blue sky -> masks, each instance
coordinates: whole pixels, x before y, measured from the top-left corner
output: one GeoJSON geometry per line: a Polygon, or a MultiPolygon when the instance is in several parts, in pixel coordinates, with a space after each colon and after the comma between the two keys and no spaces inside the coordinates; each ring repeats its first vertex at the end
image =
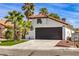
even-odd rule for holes
{"type": "MultiPolygon", "coordinates": [[[[50,14],[51,13],[56,13],[62,18],[66,18],[67,22],[68,22],[74,26],[75,27],[79,27],[79,4],[75,3],[77,4],[73,3],[63,3],[65,4],[61,3],[36,3],[35,6],[35,14],[38,14],[39,13],[39,9],[43,7],[47,8],[50,14]]],[[[17,3],[18,4],[14,3],[0,3],[0,18],[2,18],[6,16],[7,14],[8,16],[8,11],[15,10],[19,11],[23,13],[23,10],[22,12],[21,8],[23,4],[17,3]]]]}

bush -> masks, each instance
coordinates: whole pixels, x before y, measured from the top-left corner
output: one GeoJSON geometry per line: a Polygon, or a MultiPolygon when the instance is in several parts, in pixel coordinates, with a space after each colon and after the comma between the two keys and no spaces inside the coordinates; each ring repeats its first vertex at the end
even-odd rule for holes
{"type": "Polygon", "coordinates": [[[77,46],[75,47],[79,48],[79,43],[75,45],[77,46]]]}
{"type": "Polygon", "coordinates": [[[69,41],[66,41],[66,43],[69,43],[69,41]]]}
{"type": "Polygon", "coordinates": [[[67,37],[67,40],[71,41],[71,37],[67,37]]]}
{"type": "Polygon", "coordinates": [[[13,37],[13,31],[11,30],[7,30],[5,33],[5,38],[8,39],[12,39],[13,37]]]}

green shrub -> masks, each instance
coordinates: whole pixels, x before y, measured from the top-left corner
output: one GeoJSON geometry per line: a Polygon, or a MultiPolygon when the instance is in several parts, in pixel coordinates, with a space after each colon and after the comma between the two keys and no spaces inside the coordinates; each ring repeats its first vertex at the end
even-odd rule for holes
{"type": "Polygon", "coordinates": [[[11,46],[17,44],[24,42],[26,42],[26,40],[15,40],[17,41],[10,39],[12,40],[9,40],[1,41],[0,46],[11,46]]]}
{"type": "Polygon", "coordinates": [[[66,43],[69,43],[69,41],[66,41],[66,43]]]}
{"type": "Polygon", "coordinates": [[[78,44],[77,42],[76,47],[79,48],[79,43],[78,44]]]}
{"type": "Polygon", "coordinates": [[[72,41],[71,38],[72,37],[67,37],[67,40],[72,41]]]}
{"type": "Polygon", "coordinates": [[[11,30],[7,30],[5,33],[5,39],[12,39],[13,37],[13,31],[11,30]]]}

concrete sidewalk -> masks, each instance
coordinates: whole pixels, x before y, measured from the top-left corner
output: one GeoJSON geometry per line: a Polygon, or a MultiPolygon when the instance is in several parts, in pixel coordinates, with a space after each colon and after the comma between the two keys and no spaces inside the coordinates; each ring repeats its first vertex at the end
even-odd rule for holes
{"type": "Polygon", "coordinates": [[[46,49],[34,49],[20,48],[0,48],[0,55],[5,56],[79,56],[79,48],[70,48],[56,47],[52,47],[54,48],[46,49]]]}

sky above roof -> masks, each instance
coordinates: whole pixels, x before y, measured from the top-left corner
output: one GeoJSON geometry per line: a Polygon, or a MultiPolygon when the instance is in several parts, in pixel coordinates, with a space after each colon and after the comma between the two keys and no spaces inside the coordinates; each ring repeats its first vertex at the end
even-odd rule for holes
{"type": "MultiPolygon", "coordinates": [[[[68,22],[74,26],[75,27],[79,27],[79,4],[75,3],[77,4],[73,3],[35,3],[35,12],[34,10],[35,14],[38,14],[39,13],[39,9],[43,7],[47,8],[50,14],[51,13],[56,13],[62,18],[66,18],[67,22],[68,22]]],[[[0,3],[0,18],[4,18],[7,14],[8,16],[8,11],[16,10],[22,12],[23,13],[22,9],[20,8],[24,5],[23,4],[17,3],[18,4],[14,3],[0,3]]]]}

